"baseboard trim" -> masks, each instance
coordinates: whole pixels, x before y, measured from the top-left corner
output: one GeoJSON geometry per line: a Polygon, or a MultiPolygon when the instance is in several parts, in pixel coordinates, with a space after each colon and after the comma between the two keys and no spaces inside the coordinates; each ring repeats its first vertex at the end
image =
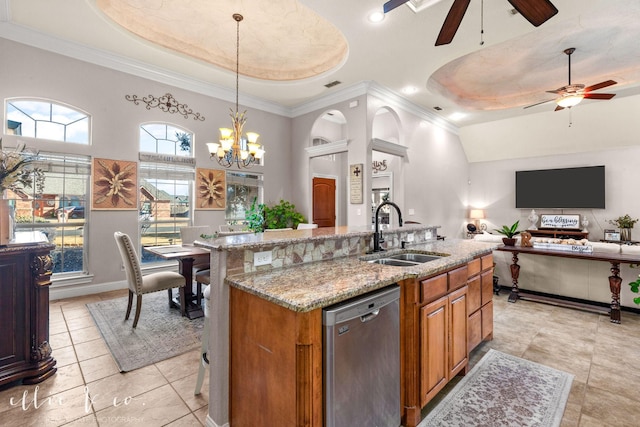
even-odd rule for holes
{"type": "Polygon", "coordinates": [[[111,282],[96,284],[90,283],[77,285],[54,287],[50,288],[50,292],[49,297],[50,301],[77,297],[122,289],[127,289],[127,285],[126,281],[118,281],[116,282],[111,282]]]}

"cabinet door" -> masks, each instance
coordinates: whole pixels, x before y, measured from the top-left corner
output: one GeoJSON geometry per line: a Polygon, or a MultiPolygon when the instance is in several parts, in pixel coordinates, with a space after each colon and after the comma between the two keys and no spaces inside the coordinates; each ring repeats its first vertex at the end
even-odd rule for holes
{"type": "Polygon", "coordinates": [[[492,301],[487,304],[483,306],[481,310],[482,318],[482,340],[493,340],[493,303],[492,301]]]}
{"type": "Polygon", "coordinates": [[[448,380],[448,362],[447,358],[448,342],[448,298],[444,297],[420,308],[420,384],[421,406],[423,406],[445,386],[448,380]]]}
{"type": "Polygon", "coordinates": [[[481,305],[485,305],[491,301],[493,297],[493,270],[486,272],[481,275],[481,289],[482,287],[481,296],[481,305]]]}
{"type": "Polygon", "coordinates": [[[24,271],[26,261],[22,257],[9,256],[0,258],[0,324],[4,326],[0,338],[0,367],[18,364],[27,360],[27,351],[29,331],[27,329],[27,305],[25,290],[28,286],[25,282],[24,271]]]}
{"type": "Polygon", "coordinates": [[[468,346],[467,331],[468,314],[467,309],[467,285],[462,288],[449,294],[449,323],[450,333],[449,338],[449,379],[454,376],[467,365],[468,355],[467,344],[468,346]]]}
{"type": "Polygon", "coordinates": [[[467,350],[469,353],[481,342],[483,337],[482,324],[482,314],[481,309],[470,315],[468,319],[468,341],[467,350]]]}

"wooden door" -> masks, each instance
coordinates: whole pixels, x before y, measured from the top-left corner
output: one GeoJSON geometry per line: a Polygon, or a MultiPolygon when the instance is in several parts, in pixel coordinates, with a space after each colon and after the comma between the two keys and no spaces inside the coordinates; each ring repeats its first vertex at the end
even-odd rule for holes
{"type": "Polygon", "coordinates": [[[336,217],[335,210],[335,201],[336,183],[334,179],[315,177],[317,178],[313,178],[313,223],[318,224],[318,227],[335,227],[335,221],[336,217]]]}

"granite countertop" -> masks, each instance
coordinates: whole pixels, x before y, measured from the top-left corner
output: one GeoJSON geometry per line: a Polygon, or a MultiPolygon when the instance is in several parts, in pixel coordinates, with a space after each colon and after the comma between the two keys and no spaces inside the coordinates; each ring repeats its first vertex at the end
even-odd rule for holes
{"type": "Polygon", "coordinates": [[[328,306],[409,278],[424,277],[448,270],[458,265],[465,264],[476,256],[489,253],[498,246],[498,244],[477,242],[470,240],[451,240],[447,241],[436,241],[408,246],[407,250],[448,255],[436,260],[410,267],[398,267],[369,263],[359,258],[368,259],[383,257],[402,250],[390,250],[380,254],[365,255],[361,257],[346,257],[297,265],[263,272],[241,274],[227,277],[224,281],[229,285],[258,296],[296,312],[305,312],[328,306]]]}
{"type": "MultiPolygon", "coordinates": [[[[341,237],[366,237],[374,235],[371,227],[363,226],[340,226],[336,227],[296,230],[287,230],[259,233],[249,233],[224,236],[209,240],[205,240],[199,239],[194,242],[198,246],[220,251],[224,250],[251,249],[271,244],[283,245],[316,241],[341,237]]],[[[416,230],[422,230],[430,228],[437,228],[440,226],[433,226],[417,224],[415,225],[406,225],[401,228],[386,228],[382,232],[410,232],[416,230]]]]}

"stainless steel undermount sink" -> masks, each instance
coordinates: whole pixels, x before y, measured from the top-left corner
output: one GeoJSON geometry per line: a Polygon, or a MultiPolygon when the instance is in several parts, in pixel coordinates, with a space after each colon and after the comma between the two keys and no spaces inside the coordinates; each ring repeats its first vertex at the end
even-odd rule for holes
{"type": "Polygon", "coordinates": [[[371,260],[368,262],[372,263],[385,265],[396,266],[404,267],[413,266],[417,264],[416,262],[410,262],[397,259],[387,258],[382,258],[380,259],[371,260]]]}
{"type": "Polygon", "coordinates": [[[396,260],[410,261],[418,263],[422,263],[442,258],[442,256],[436,255],[432,255],[416,253],[399,253],[401,254],[392,255],[387,258],[390,258],[396,260]]]}
{"type": "Polygon", "coordinates": [[[403,252],[387,255],[382,252],[378,258],[369,259],[370,256],[361,258],[361,260],[377,264],[402,267],[409,267],[436,260],[448,255],[445,254],[429,254],[414,252],[403,252]]]}

